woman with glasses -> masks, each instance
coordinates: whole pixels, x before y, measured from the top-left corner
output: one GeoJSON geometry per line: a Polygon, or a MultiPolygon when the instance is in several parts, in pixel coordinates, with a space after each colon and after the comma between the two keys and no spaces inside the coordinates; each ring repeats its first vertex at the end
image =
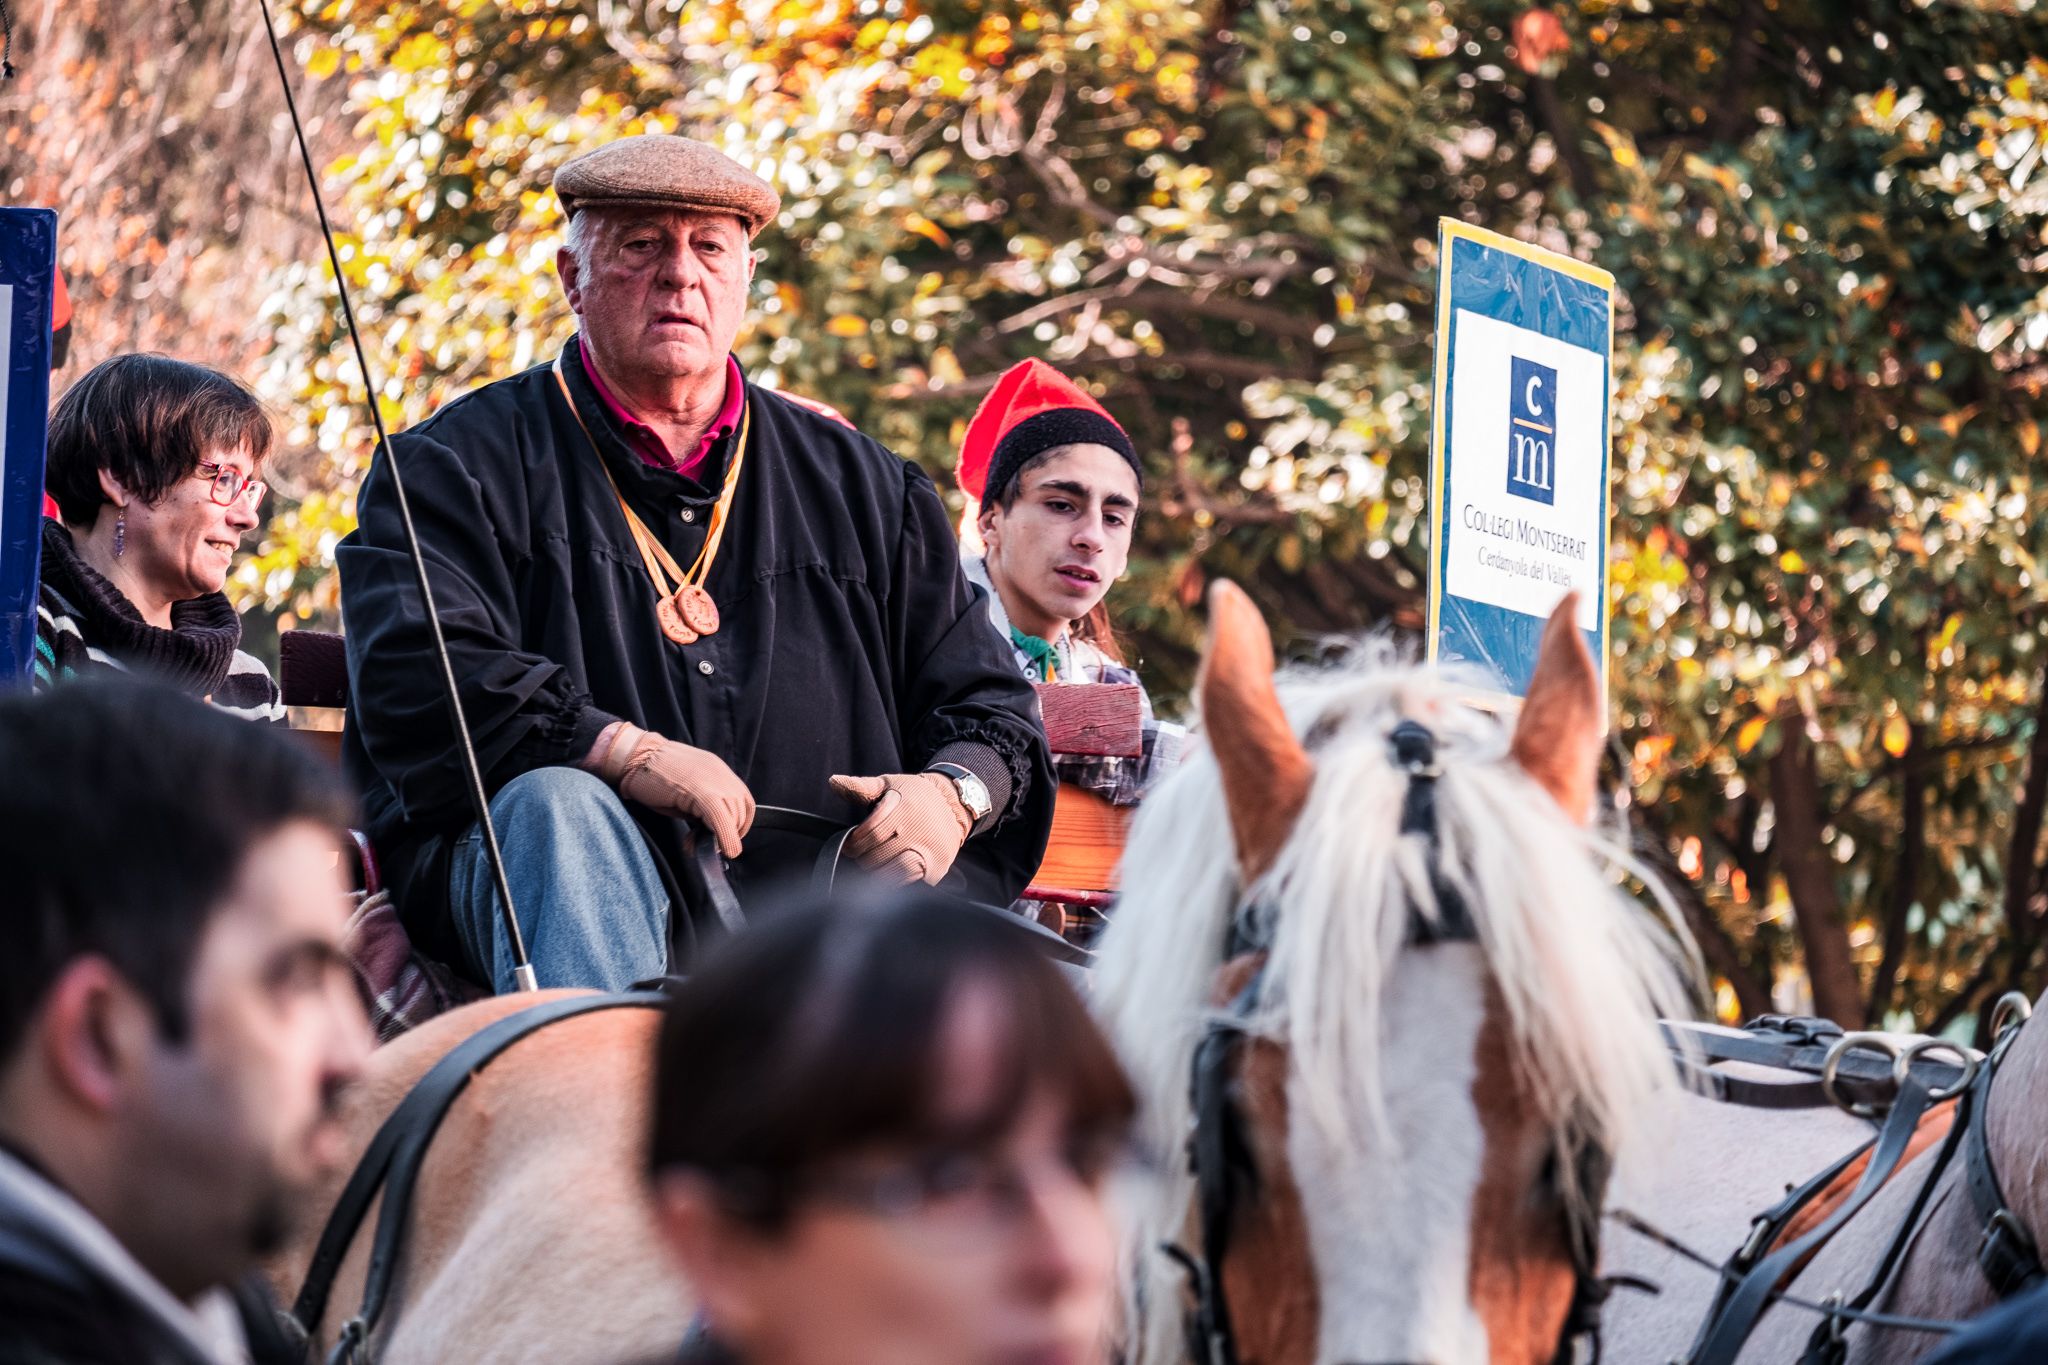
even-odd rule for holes
{"type": "Polygon", "coordinates": [[[272,424],[259,402],[236,382],[212,369],[160,356],[136,354],[110,358],[70,387],[54,409],[49,427],[46,485],[61,515],[44,522],[33,683],[39,689],[101,668],[146,673],[240,716],[274,723],[286,719],[276,686],[262,663],[240,650],[241,621],[221,590],[245,534],[256,527],[265,485],[256,478],[273,442],[272,424]]]}
{"type": "Polygon", "coordinates": [[[1126,1153],[1135,1100],[1108,1045],[1064,979],[1009,916],[916,890],[874,905],[789,911],[725,943],[677,993],[660,1034],[651,1153],[657,1220],[703,1312],[683,1361],[762,1365],[1086,1365],[1103,1360],[1117,1259],[1106,1188],[1126,1153]]]}

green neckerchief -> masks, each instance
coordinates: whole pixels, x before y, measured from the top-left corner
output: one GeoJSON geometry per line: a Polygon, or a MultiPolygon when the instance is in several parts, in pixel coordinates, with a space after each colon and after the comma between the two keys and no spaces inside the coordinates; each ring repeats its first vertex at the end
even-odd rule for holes
{"type": "Polygon", "coordinates": [[[1040,680],[1048,683],[1057,681],[1057,650],[1054,644],[1036,636],[1025,633],[1013,626],[1010,630],[1010,636],[1014,646],[1027,655],[1040,680]]]}

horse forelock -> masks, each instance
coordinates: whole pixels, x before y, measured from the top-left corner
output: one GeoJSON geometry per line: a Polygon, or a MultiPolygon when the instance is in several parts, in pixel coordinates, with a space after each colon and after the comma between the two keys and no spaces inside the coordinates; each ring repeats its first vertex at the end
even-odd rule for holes
{"type": "MultiPolygon", "coordinates": [[[[1292,726],[1314,753],[1316,776],[1289,840],[1249,894],[1239,883],[1215,759],[1202,747],[1140,808],[1125,855],[1122,897],[1095,976],[1099,1005],[1145,1103],[1147,1137],[1175,1178],[1159,1183],[1136,1212],[1132,1253],[1150,1273],[1137,1292],[1148,1302],[1177,1303],[1178,1286],[1150,1250],[1177,1233],[1192,1191],[1179,1159],[1189,1120],[1187,1077],[1234,912],[1249,902],[1266,907],[1269,956],[1254,1030],[1288,1044],[1295,1104],[1335,1142],[1387,1142],[1393,1133],[1385,1061],[1406,1028],[1430,1023],[1388,1016],[1385,987],[1406,946],[1410,912],[1437,915],[1427,840],[1399,832],[1409,774],[1393,763],[1386,737],[1402,719],[1418,719],[1437,736],[1439,871],[1470,909],[1516,1060],[1563,1147],[1591,1140],[1612,1151],[1649,1115],[1673,1080],[1655,1022],[1658,1015],[1687,1013],[1681,927],[1666,905],[1665,928],[1618,885],[1621,872],[1656,890],[1656,881],[1614,840],[1580,828],[1508,758],[1509,733],[1498,718],[1461,703],[1470,679],[1404,662],[1390,644],[1372,641],[1336,668],[1282,672],[1278,690],[1292,726]]],[[[1145,1314],[1148,1360],[1172,1358],[1178,1347],[1177,1313],[1145,1314]]]]}

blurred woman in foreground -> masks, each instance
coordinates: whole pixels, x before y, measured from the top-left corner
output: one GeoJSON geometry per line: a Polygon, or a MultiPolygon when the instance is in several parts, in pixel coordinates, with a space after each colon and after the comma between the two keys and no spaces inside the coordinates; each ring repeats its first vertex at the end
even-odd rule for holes
{"type": "Polygon", "coordinates": [[[1110,1048],[1058,971],[1005,916],[913,891],[871,908],[813,909],[771,919],[725,945],[678,993],[661,1031],[651,1153],[657,1219],[704,1312],[684,1361],[781,1365],[1082,1365],[1103,1360],[1117,1258],[1105,1189],[1126,1148],[1135,1100],[1110,1048]]]}

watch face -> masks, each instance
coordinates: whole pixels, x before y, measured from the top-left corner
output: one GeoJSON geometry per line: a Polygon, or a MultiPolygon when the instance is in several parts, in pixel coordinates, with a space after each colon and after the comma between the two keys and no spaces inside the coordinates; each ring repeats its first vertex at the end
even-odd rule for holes
{"type": "Polygon", "coordinates": [[[961,793],[963,801],[973,816],[978,819],[987,814],[992,804],[985,785],[979,777],[971,773],[957,780],[957,785],[961,793]]]}

